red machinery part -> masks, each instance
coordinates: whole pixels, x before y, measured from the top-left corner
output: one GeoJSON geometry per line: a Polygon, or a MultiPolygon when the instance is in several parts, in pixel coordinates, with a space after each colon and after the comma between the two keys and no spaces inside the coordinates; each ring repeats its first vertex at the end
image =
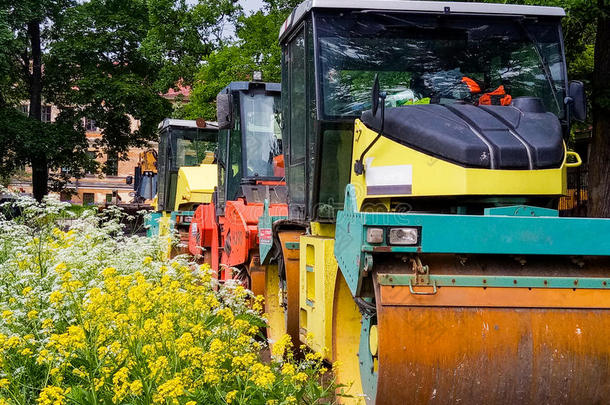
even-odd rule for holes
{"type": "MultiPolygon", "coordinates": [[[[258,222],[263,212],[263,204],[259,203],[254,203],[246,204],[242,198],[235,201],[228,201],[225,210],[225,223],[222,234],[222,242],[223,250],[221,259],[221,263],[231,267],[246,263],[248,263],[250,251],[258,247],[258,222]]],[[[287,216],[287,204],[272,204],[269,208],[270,215],[275,216],[287,216]]]]}

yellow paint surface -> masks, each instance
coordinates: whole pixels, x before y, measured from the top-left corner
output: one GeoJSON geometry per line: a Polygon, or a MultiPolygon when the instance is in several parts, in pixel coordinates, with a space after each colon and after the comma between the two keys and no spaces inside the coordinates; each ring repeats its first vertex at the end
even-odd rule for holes
{"type": "Polygon", "coordinates": [[[212,195],[217,184],[217,165],[213,164],[201,164],[200,166],[190,167],[180,167],[178,174],[176,196],[174,211],[180,210],[180,205],[191,203],[211,203],[212,195]]]}
{"type": "MultiPolygon", "coordinates": [[[[415,150],[384,137],[381,137],[366,154],[365,161],[370,161],[371,167],[412,165],[412,193],[405,197],[483,195],[489,196],[506,195],[522,196],[545,195],[561,196],[567,191],[565,160],[561,168],[533,170],[499,170],[466,168],[434,157],[415,150]]],[[[363,151],[377,135],[378,133],[366,127],[360,120],[356,120],[353,153],[353,160],[358,159],[363,151]]],[[[366,184],[366,172],[362,175],[355,175],[352,162],[351,183],[355,186],[359,208],[365,199],[370,198],[380,199],[394,195],[367,195],[366,184]]]]}

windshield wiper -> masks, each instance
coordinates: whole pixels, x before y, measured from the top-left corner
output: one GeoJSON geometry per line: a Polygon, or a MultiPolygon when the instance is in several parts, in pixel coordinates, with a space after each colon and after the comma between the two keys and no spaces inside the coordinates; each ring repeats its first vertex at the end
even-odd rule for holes
{"type": "Polygon", "coordinates": [[[558,112],[562,110],[558,100],[557,92],[551,72],[548,66],[548,63],[546,59],[543,54],[539,44],[534,36],[528,29],[526,25],[524,24],[522,19],[516,19],[519,26],[533,45],[538,57],[540,62],[546,79],[553,95],[553,99],[554,99],[558,109],[558,112]]]}

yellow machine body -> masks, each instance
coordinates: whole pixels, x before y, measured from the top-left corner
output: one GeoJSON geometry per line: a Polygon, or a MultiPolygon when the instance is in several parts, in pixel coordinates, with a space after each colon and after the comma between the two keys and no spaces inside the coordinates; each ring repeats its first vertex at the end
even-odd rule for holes
{"type": "MultiPolygon", "coordinates": [[[[365,157],[365,174],[358,176],[353,172],[354,162],[352,162],[351,183],[355,186],[358,205],[360,209],[364,201],[372,199],[380,201],[394,197],[407,197],[464,196],[561,196],[567,193],[567,182],[565,158],[561,167],[552,169],[528,170],[494,170],[463,167],[418,151],[382,136],[373,145],[365,157]],[[369,195],[366,188],[373,182],[389,182],[386,186],[410,186],[410,193],[384,194],[369,195]],[[387,173],[393,173],[395,178],[390,178],[387,173]],[[392,184],[392,180],[403,184],[392,184]],[[394,175],[400,173],[399,178],[394,175]]],[[[371,144],[378,133],[364,125],[360,120],[356,120],[354,138],[352,160],[358,159],[367,146],[371,144]]]]}
{"type": "Polygon", "coordinates": [[[176,197],[173,211],[190,210],[193,205],[204,203],[210,203],[212,199],[212,195],[217,184],[217,164],[200,164],[202,165],[191,167],[181,167],[178,172],[178,176],[176,186],[176,197]]]}

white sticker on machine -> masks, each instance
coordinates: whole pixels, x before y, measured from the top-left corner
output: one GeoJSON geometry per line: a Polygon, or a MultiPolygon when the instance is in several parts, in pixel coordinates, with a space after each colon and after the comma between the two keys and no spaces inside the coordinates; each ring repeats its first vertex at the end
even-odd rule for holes
{"type": "Polygon", "coordinates": [[[412,165],[371,166],[374,157],[366,158],[366,167],[365,176],[368,195],[403,195],[412,194],[412,165]]]}

